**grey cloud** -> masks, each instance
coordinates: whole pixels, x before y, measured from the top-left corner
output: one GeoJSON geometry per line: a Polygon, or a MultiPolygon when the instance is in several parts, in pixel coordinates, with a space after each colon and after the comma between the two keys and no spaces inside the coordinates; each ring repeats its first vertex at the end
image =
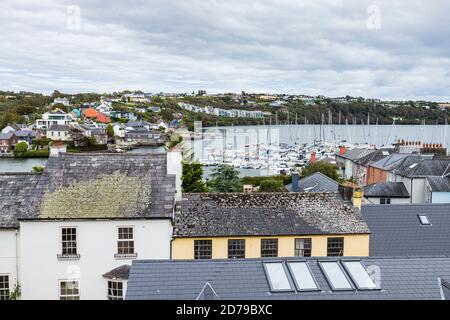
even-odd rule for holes
{"type": "Polygon", "coordinates": [[[352,0],[270,0],[226,1],[184,0],[149,1],[51,0],[5,0],[0,3],[0,89],[23,89],[49,92],[55,89],[68,92],[89,91],[111,91],[129,88],[151,91],[186,91],[205,89],[210,92],[221,91],[270,91],[294,93],[337,95],[358,95],[384,98],[448,100],[446,85],[449,81],[450,53],[448,22],[450,7],[444,0],[426,1],[352,0]],[[381,30],[368,30],[366,26],[368,5],[378,5],[381,11],[381,30]],[[81,10],[81,30],[67,29],[67,9],[68,5],[77,5],[81,10]]]}

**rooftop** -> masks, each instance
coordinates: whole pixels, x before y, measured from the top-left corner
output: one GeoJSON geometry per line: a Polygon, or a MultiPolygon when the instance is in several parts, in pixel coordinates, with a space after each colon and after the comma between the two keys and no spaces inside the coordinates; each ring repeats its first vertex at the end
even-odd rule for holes
{"type": "MultiPolygon", "coordinates": [[[[335,181],[327,176],[319,172],[317,172],[298,180],[298,192],[337,192],[339,184],[335,181]]],[[[289,184],[285,186],[288,191],[292,191],[292,184],[289,184]]]]}
{"type": "Polygon", "coordinates": [[[376,256],[382,255],[387,256],[402,256],[411,255],[416,256],[423,255],[427,256],[434,255],[450,255],[450,204],[407,204],[403,205],[391,205],[383,206],[381,210],[379,205],[362,205],[362,214],[371,231],[370,240],[370,256],[376,256]],[[422,224],[419,216],[426,216],[430,225],[422,224]]]}
{"type": "Polygon", "coordinates": [[[400,166],[395,169],[394,173],[403,176],[411,178],[416,178],[430,176],[442,176],[448,170],[450,163],[450,159],[418,159],[413,157],[409,157],[404,160],[400,166]]]}
{"type": "Polygon", "coordinates": [[[167,159],[165,154],[91,154],[63,154],[58,157],[50,157],[44,171],[41,175],[25,175],[18,177],[6,174],[0,175],[1,186],[0,193],[2,216],[6,216],[9,224],[17,225],[17,219],[97,219],[172,218],[175,198],[175,176],[167,174],[167,159]]]}
{"type": "Polygon", "coordinates": [[[367,300],[384,299],[392,300],[401,299],[429,299],[440,300],[446,297],[442,286],[450,277],[450,257],[415,258],[411,257],[383,258],[325,258],[276,258],[254,259],[210,260],[134,260],[131,267],[126,296],[126,300],[177,299],[193,300],[198,299],[268,300],[277,299],[308,300],[315,299],[363,299],[367,300]],[[336,290],[332,285],[333,273],[326,276],[323,267],[327,261],[341,270],[344,277],[343,281],[350,286],[344,290],[336,290]],[[359,272],[377,286],[370,289],[360,288],[355,276],[359,272]],[[269,262],[278,262],[278,266],[282,265],[280,272],[271,276],[266,270],[269,262]],[[295,274],[305,281],[299,285],[309,285],[308,289],[299,290],[295,280],[295,274]],[[359,270],[344,268],[350,262],[362,263],[359,270]],[[271,279],[278,285],[285,286],[285,290],[275,291],[270,283],[271,279]],[[301,268],[296,274],[292,267],[296,261],[301,268]],[[204,293],[206,287],[210,294],[204,293]]]}
{"type": "Polygon", "coordinates": [[[27,212],[26,207],[29,197],[36,186],[40,178],[40,174],[24,173],[4,173],[0,175],[0,228],[17,228],[18,226],[17,217],[24,216],[27,212]]]}
{"type": "Polygon", "coordinates": [[[429,176],[428,175],[427,180],[431,188],[432,192],[450,192],[450,177],[433,176],[429,176]]]}
{"type": "Polygon", "coordinates": [[[364,197],[380,197],[401,198],[409,198],[410,196],[403,182],[380,182],[364,187],[364,197]]]}
{"type": "Polygon", "coordinates": [[[53,124],[53,126],[52,124],[48,130],[51,131],[70,131],[71,128],[67,125],[65,125],[53,124]]]}
{"type": "Polygon", "coordinates": [[[343,201],[340,195],[331,193],[230,193],[224,194],[218,193],[216,194],[183,194],[182,209],[175,214],[174,237],[181,237],[249,236],[290,235],[336,234],[368,234],[369,230],[359,211],[343,201]]]}

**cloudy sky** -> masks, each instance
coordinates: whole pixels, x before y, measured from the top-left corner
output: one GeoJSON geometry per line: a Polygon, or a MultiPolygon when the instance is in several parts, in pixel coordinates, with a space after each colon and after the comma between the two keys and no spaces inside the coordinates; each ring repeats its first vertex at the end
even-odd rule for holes
{"type": "Polygon", "coordinates": [[[331,96],[347,95],[393,99],[426,99],[438,101],[450,101],[450,5],[447,0],[250,0],[58,0],[0,0],[0,90],[28,90],[48,93],[56,89],[65,92],[109,92],[127,89],[139,89],[149,92],[186,92],[203,89],[209,92],[266,92],[320,94],[331,96]]]}

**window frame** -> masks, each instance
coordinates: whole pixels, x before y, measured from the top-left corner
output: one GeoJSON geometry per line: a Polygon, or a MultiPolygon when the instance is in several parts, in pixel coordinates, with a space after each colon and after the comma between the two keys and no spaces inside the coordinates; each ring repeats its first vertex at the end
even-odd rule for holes
{"type": "MultiPolygon", "coordinates": [[[[246,255],[246,243],[245,239],[228,239],[227,244],[227,255],[228,259],[245,259],[246,255]],[[233,241],[238,241],[243,243],[243,249],[240,250],[243,250],[243,256],[241,257],[230,257],[230,242],[233,241]]],[[[233,250],[237,251],[241,249],[233,249],[233,250]]],[[[236,246],[236,245],[237,244],[233,245],[236,246]]]]}
{"type": "Polygon", "coordinates": [[[262,261],[265,276],[271,292],[277,293],[288,292],[295,292],[295,283],[293,284],[290,278],[289,269],[288,271],[283,260],[272,260],[270,261],[262,261]],[[270,276],[269,277],[269,272],[266,266],[266,265],[270,264],[281,264],[281,265],[283,269],[287,280],[290,287],[290,289],[277,289],[273,288],[270,276]]]}
{"type": "Polygon", "coordinates": [[[114,256],[115,258],[122,259],[132,259],[137,257],[137,255],[135,243],[135,226],[133,225],[118,225],[120,226],[116,226],[116,252],[114,256]],[[133,246],[133,252],[131,253],[120,253],[119,250],[119,243],[121,242],[132,242],[133,246]],[[132,238],[130,239],[120,239],[120,229],[126,229],[124,228],[131,229],[132,231],[132,238]]]}
{"type": "MultiPolygon", "coordinates": [[[[312,255],[312,238],[294,238],[294,256],[297,257],[311,257],[312,255]],[[297,249],[297,240],[304,240],[302,241],[308,240],[309,242],[309,249],[297,249]],[[303,255],[297,255],[297,251],[301,251],[299,250],[303,250],[303,255]],[[309,250],[309,254],[308,256],[304,255],[304,251],[306,250],[309,250]]],[[[305,248],[305,245],[304,246],[305,248]]]]}
{"type": "Polygon", "coordinates": [[[78,279],[60,279],[62,280],[58,280],[58,292],[59,300],[79,300],[81,299],[80,280],[78,279]],[[73,295],[62,295],[61,288],[61,284],[64,282],[73,282],[77,283],[77,287],[78,293],[77,295],[71,294],[73,295]],[[66,298],[68,297],[78,297],[78,299],[63,299],[61,298],[66,298]]]}
{"type": "MultiPolygon", "coordinates": [[[[261,238],[260,243],[260,256],[261,258],[265,258],[278,257],[279,251],[279,239],[277,238],[261,238]],[[274,255],[267,256],[269,255],[263,255],[263,242],[265,241],[275,241],[276,245],[276,255],[272,256],[274,255]]],[[[273,250],[271,249],[264,249],[267,250],[273,250]]]]}
{"type": "MultiPolygon", "coordinates": [[[[80,259],[79,249],[78,242],[78,227],[76,226],[60,226],[59,229],[59,233],[60,249],[58,254],[57,255],[58,260],[75,260],[80,259]],[[63,253],[64,249],[63,233],[63,229],[75,229],[75,238],[76,236],[75,244],[76,254],[67,254],[63,253]]],[[[65,242],[70,242],[66,240],[65,242]]],[[[72,242],[74,241],[69,241],[72,242]]]]}
{"type": "Polygon", "coordinates": [[[117,301],[124,300],[125,298],[124,294],[125,288],[124,281],[116,280],[109,280],[108,278],[107,283],[107,299],[110,300],[117,301]],[[121,289],[115,288],[117,289],[112,288],[111,290],[121,291],[122,294],[120,298],[116,296],[110,294],[110,283],[113,284],[119,284],[121,285],[121,289]]]}
{"type": "Polygon", "coordinates": [[[362,262],[361,260],[350,259],[348,260],[342,260],[341,263],[346,272],[356,288],[361,291],[368,291],[381,290],[381,289],[372,276],[368,273],[367,268],[362,262]],[[376,287],[374,288],[364,287],[360,287],[358,283],[355,279],[353,275],[345,264],[347,262],[356,262],[360,263],[362,267],[363,267],[367,274],[372,280],[376,287]]]}
{"type": "Polygon", "coordinates": [[[194,260],[211,260],[213,256],[213,243],[212,239],[194,239],[194,260]],[[197,254],[196,243],[198,242],[209,242],[210,244],[210,254],[208,258],[196,258],[197,254]]]}
{"type": "Polygon", "coordinates": [[[1,273],[0,276],[1,277],[6,277],[6,279],[5,283],[7,284],[7,288],[0,288],[0,293],[3,291],[5,292],[5,296],[4,294],[5,299],[2,298],[2,294],[0,294],[0,302],[1,301],[5,301],[10,300],[11,294],[11,278],[10,274],[5,274],[1,273]]]}
{"type": "Polygon", "coordinates": [[[327,237],[327,257],[339,257],[344,256],[345,244],[345,237],[343,236],[337,236],[332,237],[327,237]],[[330,239],[342,239],[342,254],[340,255],[330,255],[329,252],[329,243],[330,239]]]}
{"type": "Polygon", "coordinates": [[[298,292],[310,292],[321,291],[319,284],[312,271],[311,268],[307,262],[307,260],[287,260],[286,262],[288,270],[294,283],[295,287],[298,292]],[[301,289],[298,283],[297,284],[297,279],[293,270],[290,264],[294,264],[295,263],[304,263],[306,266],[315,284],[316,288],[306,289],[301,289]]]}
{"type": "Polygon", "coordinates": [[[318,260],[318,264],[322,273],[326,279],[328,284],[330,287],[332,291],[355,291],[355,288],[353,284],[351,279],[349,277],[346,272],[341,265],[338,260],[318,260]],[[322,264],[324,263],[336,263],[338,267],[339,267],[347,281],[350,286],[350,288],[335,288],[332,281],[331,280],[322,264]]]}
{"type": "Polygon", "coordinates": [[[391,198],[382,197],[384,198],[380,198],[380,205],[390,205],[391,203],[391,198]]]}

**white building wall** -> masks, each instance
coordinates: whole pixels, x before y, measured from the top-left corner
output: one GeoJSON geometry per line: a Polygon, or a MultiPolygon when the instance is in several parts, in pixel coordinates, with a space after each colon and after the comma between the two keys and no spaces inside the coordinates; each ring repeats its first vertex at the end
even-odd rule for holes
{"type": "Polygon", "coordinates": [[[0,229],[0,275],[9,275],[9,288],[11,293],[18,282],[18,274],[20,259],[17,254],[19,246],[19,237],[16,229],[0,229]]]}
{"type": "Polygon", "coordinates": [[[414,203],[426,203],[426,179],[422,178],[416,178],[412,179],[412,192],[410,193],[411,197],[411,202],[414,203]]]}
{"type": "Polygon", "coordinates": [[[107,299],[107,280],[102,275],[119,266],[126,264],[131,265],[131,259],[117,259],[113,256],[117,251],[117,227],[122,226],[134,226],[134,242],[137,259],[169,259],[171,242],[172,228],[170,219],[155,219],[151,220],[125,220],[53,221],[49,222],[41,221],[35,221],[21,222],[20,232],[22,262],[21,267],[22,299],[59,299],[59,280],[68,280],[75,279],[79,280],[80,292],[80,299],[107,299]],[[61,261],[56,256],[61,253],[61,227],[77,227],[77,246],[80,259],[61,261]]]}
{"type": "Polygon", "coordinates": [[[434,203],[450,203],[450,192],[432,192],[431,202],[434,203]]]}
{"type": "MultiPolygon", "coordinates": [[[[410,203],[410,199],[408,198],[389,198],[391,199],[391,203],[389,204],[408,204],[410,203]]],[[[369,203],[374,204],[380,204],[380,197],[366,197],[366,199],[369,203]]]]}

